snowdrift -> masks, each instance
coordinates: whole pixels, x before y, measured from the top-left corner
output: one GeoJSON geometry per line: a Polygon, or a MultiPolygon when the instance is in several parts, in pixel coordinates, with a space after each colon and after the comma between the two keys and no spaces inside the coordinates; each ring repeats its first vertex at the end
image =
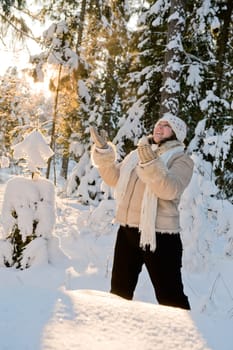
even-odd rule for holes
{"type": "Polygon", "coordinates": [[[128,301],[121,298],[105,292],[90,290],[79,290],[75,291],[64,291],[63,295],[56,302],[54,306],[54,313],[43,332],[43,350],[66,350],[70,349],[89,350],[95,349],[108,350],[139,349],[147,350],[151,349],[162,350],[166,349],[173,350],[191,350],[210,349],[202,335],[196,326],[189,311],[163,306],[134,301],[128,301]]]}

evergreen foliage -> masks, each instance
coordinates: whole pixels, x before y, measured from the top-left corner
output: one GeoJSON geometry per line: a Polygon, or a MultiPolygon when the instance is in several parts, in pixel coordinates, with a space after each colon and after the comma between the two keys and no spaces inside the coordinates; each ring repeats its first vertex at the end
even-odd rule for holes
{"type": "MultiPolygon", "coordinates": [[[[6,260],[6,257],[5,259],[5,263],[6,267],[14,266],[17,268],[21,268],[21,261],[23,257],[23,252],[26,247],[32,240],[36,238],[35,231],[36,227],[38,223],[35,219],[33,225],[33,229],[32,234],[27,236],[25,242],[22,238],[22,234],[21,236],[20,230],[17,223],[13,226],[12,231],[8,237],[7,236],[7,241],[11,244],[12,248],[12,255],[10,261],[6,260]]],[[[17,220],[17,214],[14,210],[11,214],[12,214],[13,218],[17,220]]],[[[25,266],[29,268],[29,265],[25,266]]]]}

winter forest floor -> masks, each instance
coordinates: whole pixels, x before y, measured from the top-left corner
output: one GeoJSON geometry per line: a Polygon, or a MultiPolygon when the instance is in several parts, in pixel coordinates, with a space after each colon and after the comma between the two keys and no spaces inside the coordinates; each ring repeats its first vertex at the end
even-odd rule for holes
{"type": "MultiPolygon", "coordinates": [[[[133,301],[127,301],[109,293],[112,257],[115,237],[116,227],[111,224],[111,203],[103,203],[101,208],[85,207],[77,203],[75,199],[57,198],[55,235],[59,237],[63,252],[54,252],[52,263],[46,263],[21,271],[11,268],[0,268],[0,275],[1,284],[0,293],[0,350],[64,350],[68,349],[89,350],[119,350],[124,349],[165,350],[233,350],[233,309],[231,304],[227,313],[215,313],[211,310],[200,310],[195,303],[191,312],[179,309],[157,305],[147,275],[143,270],[133,301]]],[[[5,187],[5,183],[0,183],[0,202],[2,202],[5,187]]],[[[190,285],[185,287],[191,294],[194,286],[190,285]]],[[[209,290],[201,285],[199,290],[209,290]]],[[[204,283],[202,278],[199,283],[204,283]]],[[[207,295],[200,296],[204,299],[207,295]]]]}

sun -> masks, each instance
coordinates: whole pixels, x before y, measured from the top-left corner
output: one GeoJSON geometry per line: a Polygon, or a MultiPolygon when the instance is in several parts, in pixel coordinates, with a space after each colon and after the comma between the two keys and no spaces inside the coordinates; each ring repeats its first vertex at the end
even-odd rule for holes
{"type": "Polygon", "coordinates": [[[52,93],[50,89],[49,88],[49,78],[46,74],[45,76],[43,80],[44,81],[39,82],[35,82],[33,78],[31,76],[27,75],[26,77],[26,81],[29,83],[30,87],[31,93],[36,95],[39,94],[43,94],[46,98],[50,98],[52,95],[52,93]]]}

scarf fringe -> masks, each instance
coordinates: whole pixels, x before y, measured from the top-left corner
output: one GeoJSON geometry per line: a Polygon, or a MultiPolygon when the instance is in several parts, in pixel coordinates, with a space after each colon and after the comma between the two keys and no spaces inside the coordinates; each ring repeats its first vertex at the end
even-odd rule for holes
{"type": "Polygon", "coordinates": [[[156,247],[156,242],[155,227],[157,211],[157,197],[153,194],[149,188],[149,186],[146,186],[143,198],[141,209],[140,219],[139,230],[141,232],[140,239],[140,247],[144,249],[145,249],[147,245],[149,245],[151,251],[155,251],[156,247]],[[152,210],[148,210],[149,207],[152,210]]]}

